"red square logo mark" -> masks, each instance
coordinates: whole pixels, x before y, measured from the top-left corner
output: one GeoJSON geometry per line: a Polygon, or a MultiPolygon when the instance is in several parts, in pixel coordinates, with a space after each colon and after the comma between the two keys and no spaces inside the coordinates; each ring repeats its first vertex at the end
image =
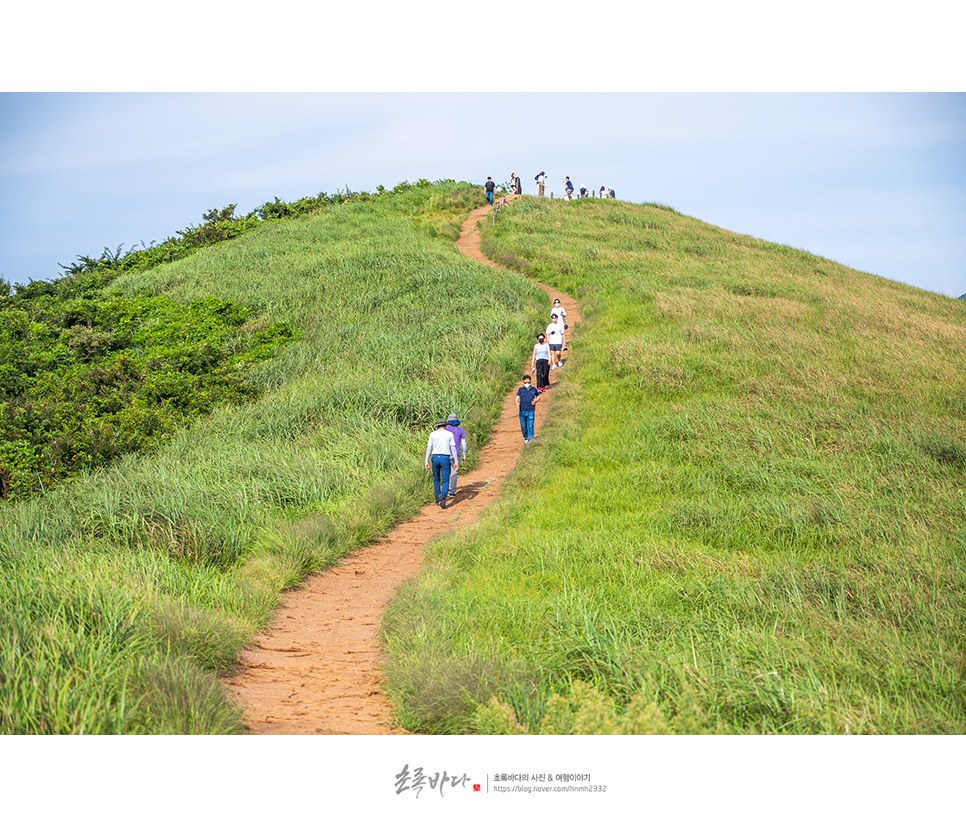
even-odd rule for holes
{"type": "Polygon", "coordinates": [[[481,791],[481,785],[479,784],[474,784],[473,787],[473,792],[477,792],[481,791]]]}

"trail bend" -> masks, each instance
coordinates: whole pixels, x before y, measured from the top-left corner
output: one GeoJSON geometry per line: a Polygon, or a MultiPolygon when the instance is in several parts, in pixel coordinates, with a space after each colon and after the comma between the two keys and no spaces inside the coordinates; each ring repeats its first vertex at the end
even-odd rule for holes
{"type": "MultiPolygon", "coordinates": [[[[344,556],[338,565],[307,577],[298,587],[286,593],[271,625],[241,656],[239,670],[224,682],[232,698],[242,708],[244,725],[253,734],[300,735],[315,734],[362,735],[402,735],[409,734],[394,722],[391,703],[382,688],[383,657],[378,636],[383,616],[401,583],[417,574],[423,566],[425,546],[436,535],[473,523],[482,510],[494,501],[504,480],[519,459],[523,447],[515,400],[516,385],[506,396],[501,414],[488,443],[480,450],[478,466],[459,477],[457,497],[443,510],[433,503],[425,505],[417,515],[396,525],[383,539],[344,556]]],[[[473,210],[464,222],[456,246],[466,257],[497,268],[504,268],[482,255],[478,223],[491,212],[490,205],[473,210]]],[[[580,310],[573,298],[536,281],[553,298],[560,298],[572,326],[580,321],[580,310]]],[[[539,435],[548,406],[552,407],[557,371],[551,371],[551,387],[542,397],[536,413],[536,431],[539,435]]],[[[521,373],[530,372],[528,355],[525,360],[521,373]]]]}

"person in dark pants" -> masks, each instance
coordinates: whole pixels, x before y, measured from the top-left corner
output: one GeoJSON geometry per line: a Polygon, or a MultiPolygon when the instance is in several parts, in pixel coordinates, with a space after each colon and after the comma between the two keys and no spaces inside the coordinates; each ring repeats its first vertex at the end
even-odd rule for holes
{"type": "Polygon", "coordinates": [[[491,177],[487,177],[487,180],[485,186],[485,192],[488,203],[492,206],[493,205],[495,185],[491,177]]]}
{"type": "Polygon", "coordinates": [[[521,429],[525,444],[529,443],[534,437],[535,405],[541,394],[532,386],[530,375],[523,375],[522,380],[523,384],[518,390],[516,397],[516,402],[518,406],[521,429]]]}
{"type": "Polygon", "coordinates": [[[435,497],[435,502],[444,510],[450,483],[450,474],[452,469],[458,469],[458,456],[453,434],[446,429],[447,420],[438,420],[435,424],[435,430],[430,433],[427,445],[425,460],[426,471],[432,468],[435,497]]]}
{"type": "Polygon", "coordinates": [[[544,392],[549,386],[550,349],[546,341],[546,337],[544,333],[540,333],[537,337],[537,344],[534,345],[532,360],[532,369],[536,374],[536,386],[538,393],[544,392]]]}

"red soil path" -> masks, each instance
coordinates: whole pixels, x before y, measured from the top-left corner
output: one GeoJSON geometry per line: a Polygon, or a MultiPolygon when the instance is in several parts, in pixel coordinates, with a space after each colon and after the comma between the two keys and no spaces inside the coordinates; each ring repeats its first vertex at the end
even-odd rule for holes
{"type": "MultiPolygon", "coordinates": [[[[345,556],[338,566],[308,577],[298,588],[286,594],[270,629],[256,639],[254,647],[241,654],[239,671],[225,683],[237,703],[243,708],[245,726],[255,734],[407,734],[393,722],[392,705],[381,689],[383,658],[378,637],[382,617],[398,586],[421,570],[425,545],[437,535],[473,522],[482,510],[494,500],[506,475],[514,468],[523,447],[515,400],[516,385],[507,395],[500,418],[487,445],[481,450],[477,467],[459,476],[457,497],[448,501],[445,511],[430,503],[416,516],[397,525],[383,540],[345,556]]],[[[488,205],[470,212],[456,246],[467,257],[500,268],[481,253],[478,223],[492,210],[488,205]]],[[[575,300],[544,284],[538,284],[552,298],[560,298],[572,327],[581,319],[575,300]]],[[[559,371],[551,371],[551,387],[541,398],[536,415],[536,434],[540,431],[559,371]]],[[[528,355],[523,372],[530,372],[528,355]]]]}

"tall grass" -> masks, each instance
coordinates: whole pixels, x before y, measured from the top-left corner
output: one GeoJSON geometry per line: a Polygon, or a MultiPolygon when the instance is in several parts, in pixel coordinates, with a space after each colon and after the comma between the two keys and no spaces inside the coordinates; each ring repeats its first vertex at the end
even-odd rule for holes
{"type": "Polygon", "coordinates": [[[966,311],[961,302],[854,271],[808,253],[727,232],[661,207],[602,201],[559,202],[521,199],[484,232],[484,250],[579,298],[584,318],[541,436],[531,445],[493,512],[476,528],[434,545],[433,567],[396,600],[386,625],[390,680],[406,727],[427,732],[962,733],[966,728],[966,429],[965,389],[966,311]]]}
{"type": "Polygon", "coordinates": [[[472,439],[470,465],[492,427],[544,301],[527,281],[469,262],[455,251],[452,228],[480,198],[478,187],[441,183],[270,224],[176,262],[118,278],[114,290],[165,293],[181,303],[213,295],[255,307],[264,321],[289,320],[304,336],[250,374],[265,392],[253,405],[222,409],[180,433],[154,455],[125,458],[115,466],[83,476],[35,501],[0,506],[0,731],[24,733],[238,733],[240,720],[217,681],[256,632],[267,624],[282,590],[385,531],[427,501],[431,490],[421,466],[425,440],[435,418],[456,411],[472,439]]]}

